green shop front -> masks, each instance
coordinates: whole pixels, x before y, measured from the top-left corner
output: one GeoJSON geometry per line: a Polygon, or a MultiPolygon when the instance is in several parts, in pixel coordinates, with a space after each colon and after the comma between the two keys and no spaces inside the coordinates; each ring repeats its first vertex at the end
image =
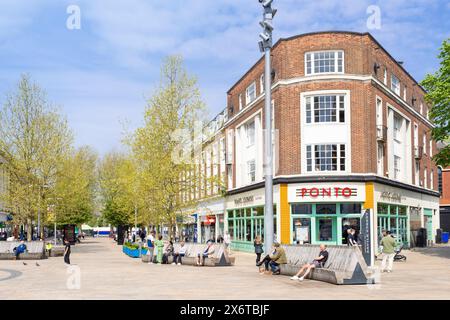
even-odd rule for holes
{"type": "Polygon", "coordinates": [[[428,246],[435,242],[436,230],[439,226],[439,194],[435,191],[413,186],[406,188],[402,188],[376,183],[375,186],[374,199],[376,211],[376,225],[377,235],[376,239],[379,244],[383,230],[389,230],[395,238],[398,245],[402,245],[407,248],[415,246],[417,236],[420,228],[425,228],[427,232],[428,246]]]}
{"type": "Polygon", "coordinates": [[[359,235],[361,221],[360,220],[365,200],[365,183],[355,183],[351,184],[343,183],[309,183],[307,184],[292,184],[288,186],[288,196],[290,215],[290,243],[295,244],[315,244],[342,245],[347,243],[347,230],[351,228],[355,230],[356,239],[359,235]]]}
{"type": "MultiPolygon", "coordinates": [[[[264,205],[265,200],[264,189],[258,189],[252,191],[241,193],[234,195],[228,196],[226,202],[226,228],[231,238],[231,249],[239,251],[254,252],[253,240],[258,236],[264,241],[264,205]]],[[[274,220],[273,222],[275,235],[274,239],[278,239],[279,230],[277,225],[278,217],[277,219],[279,205],[278,186],[274,186],[274,220]]]]}

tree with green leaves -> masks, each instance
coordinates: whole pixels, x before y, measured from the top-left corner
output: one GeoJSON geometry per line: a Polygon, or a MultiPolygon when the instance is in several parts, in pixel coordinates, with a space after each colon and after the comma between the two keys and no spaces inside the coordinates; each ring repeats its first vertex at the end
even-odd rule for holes
{"type": "MultiPolygon", "coordinates": [[[[199,185],[200,181],[205,178],[194,161],[195,144],[193,143],[198,125],[204,118],[205,106],[201,98],[196,79],[188,74],[184,68],[182,58],[178,56],[170,56],[165,61],[161,69],[161,77],[159,86],[148,102],[145,112],[143,127],[139,128],[133,133],[128,142],[131,148],[137,167],[140,194],[144,202],[142,209],[144,215],[150,224],[157,225],[163,224],[169,227],[169,236],[173,231],[177,217],[181,215],[185,207],[196,204],[194,200],[187,196],[193,189],[193,185],[199,185]]],[[[202,129],[200,124],[200,135],[202,129]]]]}
{"type": "Polygon", "coordinates": [[[134,214],[136,207],[138,198],[135,192],[135,167],[133,161],[126,155],[119,153],[112,152],[104,156],[99,166],[98,176],[100,192],[103,204],[102,214],[102,218],[113,226],[134,224],[134,214]]]}
{"type": "MultiPolygon", "coordinates": [[[[0,109],[0,156],[9,179],[7,192],[3,192],[0,196],[5,205],[13,214],[15,224],[25,224],[27,228],[28,240],[31,240],[32,230],[32,224],[37,222],[38,211],[41,213],[42,222],[44,221],[47,213],[48,199],[53,194],[59,170],[59,164],[66,155],[73,141],[73,137],[66,120],[48,100],[44,91],[36,84],[32,82],[29,76],[25,75],[20,78],[16,91],[6,96],[6,100],[0,109]]],[[[41,228],[38,232],[42,235],[42,223],[41,228]]]]}
{"type": "Polygon", "coordinates": [[[440,165],[444,167],[450,165],[450,39],[448,39],[443,42],[439,56],[440,62],[440,67],[438,71],[433,74],[428,74],[421,84],[426,89],[427,93],[425,97],[426,101],[431,105],[430,116],[430,120],[435,124],[435,128],[432,131],[432,136],[435,141],[440,142],[444,142],[444,147],[433,158],[437,165],[440,165]]]}
{"type": "Polygon", "coordinates": [[[97,183],[97,173],[96,169],[97,155],[90,147],[82,147],[70,153],[60,162],[60,172],[57,178],[55,188],[55,198],[50,199],[52,211],[54,213],[50,222],[61,224],[75,224],[80,226],[92,219],[93,213],[95,209],[95,203],[97,183]]]}

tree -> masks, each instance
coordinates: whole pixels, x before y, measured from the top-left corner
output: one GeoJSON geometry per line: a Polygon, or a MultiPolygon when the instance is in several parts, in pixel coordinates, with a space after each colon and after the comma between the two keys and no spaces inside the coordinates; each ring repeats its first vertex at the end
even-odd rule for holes
{"type": "MultiPolygon", "coordinates": [[[[5,102],[0,110],[0,156],[3,160],[5,169],[9,177],[8,191],[0,196],[13,213],[15,222],[27,225],[28,240],[31,240],[32,222],[36,220],[39,210],[44,222],[47,209],[47,198],[53,193],[58,173],[58,165],[69,149],[73,139],[72,134],[68,127],[67,122],[47,100],[45,92],[37,85],[31,82],[29,76],[23,75],[20,80],[16,91],[8,95],[5,102]]],[[[42,227],[38,233],[42,234],[42,227]]]]}
{"type": "Polygon", "coordinates": [[[100,164],[98,175],[101,196],[103,202],[102,217],[109,223],[115,226],[120,225],[127,225],[133,223],[134,219],[134,212],[136,204],[136,197],[134,192],[135,168],[133,162],[130,158],[123,154],[113,152],[106,155],[100,164]]]}
{"type": "Polygon", "coordinates": [[[135,131],[128,142],[131,147],[137,166],[140,193],[144,199],[143,209],[149,222],[156,224],[167,223],[171,236],[176,219],[187,205],[192,204],[187,197],[182,198],[181,194],[187,194],[192,190],[192,186],[197,184],[204,178],[193,161],[194,149],[190,148],[195,137],[196,125],[202,120],[204,113],[204,107],[195,78],[188,75],[183,66],[182,58],[178,56],[172,56],[167,58],[161,69],[161,75],[160,84],[153,96],[149,99],[144,118],[144,126],[135,131]],[[188,152],[184,147],[188,146],[188,152]],[[190,174],[197,171],[197,174],[190,174]]]}
{"type": "Polygon", "coordinates": [[[432,131],[432,136],[435,141],[440,142],[447,142],[443,148],[433,158],[437,165],[440,165],[444,167],[450,165],[450,92],[450,39],[448,39],[443,42],[439,56],[440,60],[440,69],[434,74],[428,74],[421,84],[426,89],[427,93],[425,97],[426,101],[432,106],[429,114],[430,116],[430,120],[435,123],[435,127],[432,131]]]}
{"type": "Polygon", "coordinates": [[[55,214],[52,221],[61,224],[73,224],[80,225],[87,222],[93,217],[93,213],[95,209],[95,204],[97,180],[97,173],[96,169],[97,155],[90,147],[83,147],[70,153],[60,162],[60,172],[56,180],[55,191],[56,196],[53,200],[52,208],[55,214]]]}

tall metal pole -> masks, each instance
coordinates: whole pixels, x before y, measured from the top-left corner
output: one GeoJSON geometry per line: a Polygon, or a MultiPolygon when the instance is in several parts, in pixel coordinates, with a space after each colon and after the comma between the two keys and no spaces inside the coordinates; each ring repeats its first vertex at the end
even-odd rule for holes
{"type": "Polygon", "coordinates": [[[272,24],[272,20],[277,10],[271,7],[272,0],[259,0],[264,9],[263,20],[260,24],[263,28],[263,32],[260,34],[261,40],[259,43],[260,51],[264,53],[265,57],[264,86],[265,95],[264,118],[264,124],[265,128],[264,135],[264,164],[265,190],[264,232],[264,241],[265,251],[268,255],[274,240],[274,224],[273,201],[273,171],[272,142],[272,123],[271,90],[271,58],[272,36],[273,27],[272,24]]]}
{"type": "Polygon", "coordinates": [[[41,238],[40,229],[40,221],[41,215],[40,208],[41,192],[40,186],[39,185],[38,196],[38,214],[37,231],[37,238],[39,239],[41,238]]]}

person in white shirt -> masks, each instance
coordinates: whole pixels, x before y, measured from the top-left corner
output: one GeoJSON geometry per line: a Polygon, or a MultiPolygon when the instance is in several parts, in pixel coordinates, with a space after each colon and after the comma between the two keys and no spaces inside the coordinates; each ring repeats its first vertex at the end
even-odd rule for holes
{"type": "Polygon", "coordinates": [[[150,258],[148,263],[152,263],[153,262],[154,250],[155,232],[156,231],[151,231],[148,236],[147,239],[147,255],[151,256],[148,258],[150,258]]]}
{"type": "Polygon", "coordinates": [[[186,254],[187,246],[186,246],[184,241],[183,240],[180,244],[180,248],[179,248],[178,252],[174,253],[174,260],[173,264],[181,265],[182,263],[182,259],[185,255],[186,254]]]}

